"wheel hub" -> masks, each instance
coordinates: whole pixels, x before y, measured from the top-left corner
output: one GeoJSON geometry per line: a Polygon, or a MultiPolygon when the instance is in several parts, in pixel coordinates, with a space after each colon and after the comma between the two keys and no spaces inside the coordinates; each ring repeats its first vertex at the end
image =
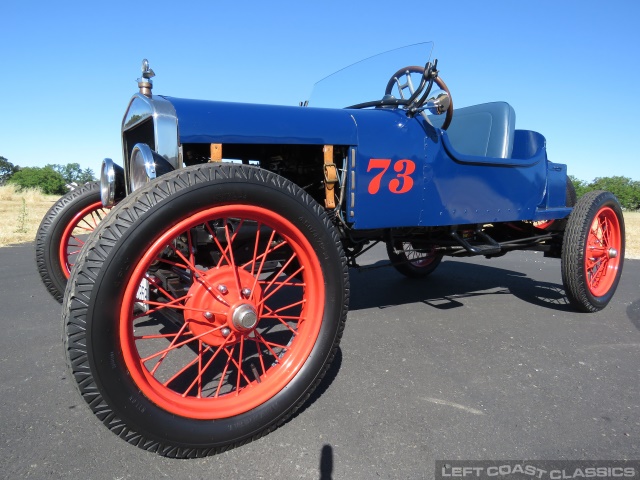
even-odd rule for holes
{"type": "Polygon", "coordinates": [[[241,336],[248,335],[259,323],[258,307],[261,303],[262,297],[262,290],[252,274],[244,270],[225,266],[201,272],[189,290],[184,312],[184,318],[190,332],[208,345],[218,346],[238,340],[241,336]]]}
{"type": "Polygon", "coordinates": [[[233,325],[240,331],[245,330],[249,330],[254,328],[258,321],[258,316],[256,311],[254,307],[250,304],[246,303],[242,303],[233,309],[232,320],[233,325]]]}

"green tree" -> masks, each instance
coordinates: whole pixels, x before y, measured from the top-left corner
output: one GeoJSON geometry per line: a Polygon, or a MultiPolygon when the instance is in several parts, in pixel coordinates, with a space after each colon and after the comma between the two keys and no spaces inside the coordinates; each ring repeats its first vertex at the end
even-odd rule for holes
{"type": "Polygon", "coordinates": [[[4,185],[16,172],[20,170],[20,167],[14,165],[4,157],[0,156],[0,185],[4,185]]]}
{"type": "Polygon", "coordinates": [[[50,167],[61,175],[65,182],[70,183],[80,183],[79,181],[82,174],[82,170],[79,163],[67,163],[66,165],[62,165],[55,163],[51,163],[45,166],[45,168],[50,167]]]}
{"type": "Polygon", "coordinates": [[[83,184],[89,181],[94,181],[94,175],[91,169],[82,170],[80,164],[76,163],[69,163],[65,165],[55,164],[49,164],[44,168],[49,167],[61,174],[67,184],[75,183],[79,184],[83,184]]]}
{"type": "Polygon", "coordinates": [[[50,168],[57,172],[58,173],[64,178],[65,168],[65,166],[60,164],[48,164],[43,168],[50,168]]]}
{"type": "Polygon", "coordinates": [[[61,174],[49,166],[43,168],[37,167],[26,167],[13,174],[8,183],[17,185],[20,189],[33,188],[39,188],[44,194],[62,194],[66,193],[65,180],[61,174]]]}
{"type": "Polygon", "coordinates": [[[631,210],[636,210],[640,208],[640,182],[634,181],[630,178],[621,176],[614,176],[612,177],[598,177],[588,186],[592,190],[604,190],[609,191],[615,195],[624,209],[631,210]]]}
{"type": "Polygon", "coordinates": [[[82,169],[78,163],[70,163],[64,166],[64,172],[63,176],[68,183],[74,182],[79,184],[85,182],[81,182],[80,179],[82,175],[82,169]]]}
{"type": "Polygon", "coordinates": [[[573,175],[569,175],[569,178],[573,184],[574,187],[576,191],[576,195],[578,199],[588,191],[590,190],[589,186],[587,182],[579,179],[573,175]]]}
{"type": "Polygon", "coordinates": [[[78,184],[82,184],[94,181],[96,180],[95,177],[93,170],[89,168],[88,168],[84,170],[83,170],[79,178],[78,184]]]}

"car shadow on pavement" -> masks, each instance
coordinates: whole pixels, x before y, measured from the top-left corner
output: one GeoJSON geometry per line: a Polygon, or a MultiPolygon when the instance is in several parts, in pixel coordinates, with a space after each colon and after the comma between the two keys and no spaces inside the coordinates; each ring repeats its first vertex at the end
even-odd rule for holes
{"type": "Polygon", "coordinates": [[[629,319],[635,327],[636,329],[640,330],[640,298],[630,304],[627,308],[626,312],[629,319]]]}
{"type": "MultiPolygon", "coordinates": [[[[528,303],[555,310],[566,311],[573,311],[568,301],[562,284],[536,281],[521,272],[495,267],[451,260],[443,262],[433,274],[421,279],[405,278],[390,267],[359,270],[351,269],[350,286],[351,291],[350,310],[357,310],[371,308],[383,308],[420,302],[437,309],[446,310],[463,306],[467,298],[490,295],[512,295],[528,303]]],[[[386,262],[380,261],[374,267],[383,266],[386,262]]]]}

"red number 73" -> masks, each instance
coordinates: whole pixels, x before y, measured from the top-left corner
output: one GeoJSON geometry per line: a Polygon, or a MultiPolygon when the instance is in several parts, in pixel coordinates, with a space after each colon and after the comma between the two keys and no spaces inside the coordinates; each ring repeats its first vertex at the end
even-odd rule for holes
{"type": "MultiPolygon", "coordinates": [[[[416,166],[413,161],[406,159],[402,159],[396,161],[393,165],[393,169],[396,173],[395,177],[388,181],[388,188],[391,193],[400,194],[406,193],[412,189],[414,182],[410,175],[415,172],[416,166]]],[[[374,170],[381,170],[370,181],[368,187],[368,193],[374,195],[378,193],[380,189],[383,177],[391,165],[391,159],[370,159],[368,165],[367,172],[374,170]]]]}

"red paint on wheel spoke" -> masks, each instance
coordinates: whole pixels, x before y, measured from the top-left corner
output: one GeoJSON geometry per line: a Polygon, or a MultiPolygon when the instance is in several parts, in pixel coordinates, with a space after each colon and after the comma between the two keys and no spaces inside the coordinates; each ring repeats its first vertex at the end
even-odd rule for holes
{"type": "Polygon", "coordinates": [[[585,256],[585,273],[589,291],[596,297],[604,295],[610,291],[616,278],[616,274],[619,267],[622,242],[621,231],[618,219],[614,211],[609,207],[602,207],[594,218],[587,237],[585,256]]]}
{"type": "Polygon", "coordinates": [[[97,212],[101,212],[105,215],[108,210],[102,206],[102,202],[96,202],[86,207],[77,213],[66,226],[61,236],[58,253],[58,257],[62,272],[68,280],[76,258],[85,242],[77,234],[88,235],[94,231],[101,218],[98,214],[99,221],[94,219],[97,212]]]}
{"type": "Polygon", "coordinates": [[[82,240],[74,236],[71,240],[73,240],[78,243],[76,244],[72,244],[70,240],[69,245],[70,246],[79,246],[81,247],[86,243],[82,240]]]}
{"type": "Polygon", "coordinates": [[[152,376],[153,375],[161,364],[162,362],[169,352],[174,345],[177,340],[183,333],[187,325],[185,324],[176,335],[172,341],[169,347],[157,361],[155,365],[151,371],[152,376]]]}
{"type": "MultiPolygon", "coordinates": [[[[262,303],[269,299],[283,287],[288,285],[292,285],[291,282],[294,276],[302,272],[305,267],[301,267],[295,271],[286,281],[279,283],[277,287],[269,291],[269,294],[264,297],[261,302],[258,303],[258,306],[262,305],[262,303]]],[[[289,264],[292,259],[290,259],[281,269],[279,273],[282,273],[289,264]]],[[[275,280],[269,283],[267,287],[264,289],[265,291],[269,288],[274,286],[275,280]]]]}
{"type": "Polygon", "coordinates": [[[277,314],[265,305],[265,310],[269,311],[266,315],[263,313],[260,315],[262,319],[266,319],[271,318],[277,320],[295,336],[298,332],[288,324],[285,320],[295,320],[298,322],[302,319],[298,316],[282,316],[277,314]]]}
{"type": "MultiPolygon", "coordinates": [[[[197,362],[200,364],[202,359],[200,354],[194,359],[185,365],[168,380],[164,384],[165,388],[166,387],[183,374],[192,366],[197,362]]],[[[220,345],[213,353],[207,364],[203,367],[200,366],[199,373],[205,371],[209,365],[213,362],[223,348],[223,345],[220,345]]],[[[211,349],[207,346],[206,350],[208,351],[211,349]]]]}
{"type": "MultiPolygon", "coordinates": [[[[140,300],[139,303],[151,306],[158,307],[153,310],[158,311],[164,308],[181,309],[186,309],[185,305],[181,305],[178,303],[184,301],[186,297],[181,297],[177,299],[172,299],[168,302],[158,302],[147,300],[140,300]]],[[[150,312],[145,313],[151,313],[150,312]]]]}
{"type": "Polygon", "coordinates": [[[279,358],[279,355],[272,349],[270,344],[264,340],[261,335],[256,335],[256,341],[260,343],[262,345],[266,347],[273,357],[278,358],[279,358]]]}
{"type": "Polygon", "coordinates": [[[168,304],[172,305],[176,303],[185,298],[186,297],[182,297],[177,300],[173,295],[169,293],[164,289],[162,285],[156,278],[146,274],[145,278],[149,283],[151,285],[159,291],[165,298],[169,300],[168,304]]]}
{"type": "MultiPolygon", "coordinates": [[[[250,290],[254,291],[261,275],[263,268],[265,264],[265,260],[268,254],[272,252],[278,248],[278,246],[271,250],[269,246],[272,244],[276,232],[272,230],[269,240],[267,244],[267,250],[262,254],[257,257],[254,257],[251,263],[254,265],[260,259],[260,266],[257,273],[255,275],[255,279],[253,284],[250,290]]],[[[252,268],[252,275],[253,273],[253,266],[252,268]]]]}
{"type": "Polygon", "coordinates": [[[130,274],[120,310],[119,327],[122,353],[132,379],[145,396],[165,410],[179,416],[201,419],[225,418],[251,410],[271,398],[286,386],[302,367],[310,354],[319,333],[324,309],[324,283],[319,259],[303,233],[285,217],[261,207],[249,205],[225,205],[191,214],[159,234],[148,247],[130,274]],[[140,313],[140,304],[148,311],[140,313]],[[168,334],[165,328],[177,332],[168,334]],[[148,284],[140,284],[146,277],[148,284]]]}
{"type": "Polygon", "coordinates": [[[163,258],[159,258],[158,261],[177,268],[184,269],[188,269],[188,265],[183,263],[180,263],[163,258]]]}
{"type": "Polygon", "coordinates": [[[134,336],[133,339],[136,340],[146,340],[163,338],[166,339],[172,339],[176,337],[178,335],[175,333],[170,333],[168,334],[144,335],[138,336],[134,336]]]}
{"type": "Polygon", "coordinates": [[[175,349],[182,347],[208,334],[220,329],[222,327],[217,327],[193,337],[189,338],[190,339],[184,341],[177,344],[172,344],[168,347],[153,354],[147,357],[139,359],[142,364],[158,356],[168,352],[175,349]]]}
{"type": "Polygon", "coordinates": [[[231,261],[230,267],[231,265],[234,275],[237,289],[238,293],[242,288],[240,281],[238,270],[235,261],[233,251],[233,242],[242,227],[244,221],[241,220],[233,236],[229,236],[229,230],[228,228],[229,224],[225,221],[225,235],[227,242],[229,253],[229,257],[231,261]]]}

